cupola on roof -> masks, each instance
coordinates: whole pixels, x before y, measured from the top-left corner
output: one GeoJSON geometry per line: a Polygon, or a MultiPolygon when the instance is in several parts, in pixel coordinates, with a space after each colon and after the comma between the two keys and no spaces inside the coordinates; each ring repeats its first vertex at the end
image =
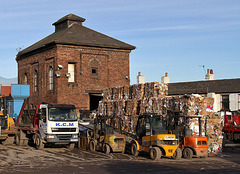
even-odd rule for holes
{"type": "Polygon", "coordinates": [[[54,25],[55,27],[55,32],[60,31],[62,29],[68,28],[69,27],[74,23],[76,23],[82,25],[82,21],[83,23],[86,19],[83,18],[75,15],[73,14],[69,14],[65,16],[60,19],[51,25],[54,25]]]}

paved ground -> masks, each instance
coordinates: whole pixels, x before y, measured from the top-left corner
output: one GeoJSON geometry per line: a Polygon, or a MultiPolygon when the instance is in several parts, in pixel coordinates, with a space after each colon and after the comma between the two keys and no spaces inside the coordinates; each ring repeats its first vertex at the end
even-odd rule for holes
{"type": "Polygon", "coordinates": [[[128,154],[121,154],[117,153],[106,155],[100,152],[91,152],[77,149],[69,150],[63,147],[47,148],[43,150],[37,150],[33,147],[27,146],[20,147],[15,145],[0,145],[0,173],[27,173],[25,174],[33,173],[48,173],[52,174],[57,173],[65,173],[69,174],[84,173],[110,173],[108,174],[117,173],[182,173],[240,173],[240,152],[233,152],[224,153],[216,157],[210,157],[206,159],[199,158],[195,158],[191,160],[182,159],[178,161],[166,158],[162,159],[159,161],[152,161],[148,156],[143,154],[137,157],[134,157],[128,154]]]}

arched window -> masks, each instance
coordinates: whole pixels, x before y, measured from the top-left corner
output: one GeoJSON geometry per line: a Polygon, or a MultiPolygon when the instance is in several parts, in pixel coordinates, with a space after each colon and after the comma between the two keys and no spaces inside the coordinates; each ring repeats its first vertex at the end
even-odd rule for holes
{"type": "Polygon", "coordinates": [[[38,88],[38,72],[35,68],[34,75],[34,91],[37,92],[38,88]]]}
{"type": "Polygon", "coordinates": [[[27,73],[24,74],[24,78],[23,81],[24,79],[23,84],[28,84],[28,80],[27,73]]]}
{"type": "Polygon", "coordinates": [[[51,66],[49,66],[49,90],[53,90],[53,67],[51,66]]]}

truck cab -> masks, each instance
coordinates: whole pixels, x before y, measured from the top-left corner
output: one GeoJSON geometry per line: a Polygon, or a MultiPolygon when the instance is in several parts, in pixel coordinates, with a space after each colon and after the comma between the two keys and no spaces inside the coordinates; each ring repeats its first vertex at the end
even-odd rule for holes
{"type": "Polygon", "coordinates": [[[37,108],[37,112],[34,119],[35,126],[38,128],[38,131],[41,137],[45,142],[50,143],[69,143],[71,147],[72,145],[73,147],[76,142],[78,142],[78,122],[77,118],[76,109],[74,105],[49,104],[39,104],[37,108]]]}
{"type": "Polygon", "coordinates": [[[37,105],[36,109],[28,109],[28,105],[24,103],[21,110],[16,122],[17,133],[16,134],[16,145],[27,145],[29,140],[33,140],[33,142],[36,146],[37,149],[43,149],[45,144],[67,144],[68,148],[72,149],[78,141],[78,136],[79,132],[77,115],[76,113],[76,109],[74,105],[60,104],[54,104],[44,103],[37,105]]]}

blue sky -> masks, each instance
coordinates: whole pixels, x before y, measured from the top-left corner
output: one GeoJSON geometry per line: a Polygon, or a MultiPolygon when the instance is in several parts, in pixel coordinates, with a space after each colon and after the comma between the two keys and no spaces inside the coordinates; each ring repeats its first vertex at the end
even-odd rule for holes
{"type": "Polygon", "coordinates": [[[130,53],[130,72],[131,84],[136,83],[136,77],[139,71],[145,76],[146,82],[156,81],[160,81],[162,77],[167,71],[170,77],[170,82],[180,82],[204,80],[204,70],[202,66],[204,65],[206,69],[213,69],[216,79],[240,78],[240,0],[133,0],[43,0],[39,1],[27,0],[9,0],[11,1],[0,0],[0,21],[1,25],[0,30],[0,76],[8,78],[17,77],[17,65],[15,58],[17,53],[16,49],[20,47],[25,48],[54,32],[53,23],[70,12],[86,19],[83,25],[87,27],[125,42],[138,47],[130,53]]]}

